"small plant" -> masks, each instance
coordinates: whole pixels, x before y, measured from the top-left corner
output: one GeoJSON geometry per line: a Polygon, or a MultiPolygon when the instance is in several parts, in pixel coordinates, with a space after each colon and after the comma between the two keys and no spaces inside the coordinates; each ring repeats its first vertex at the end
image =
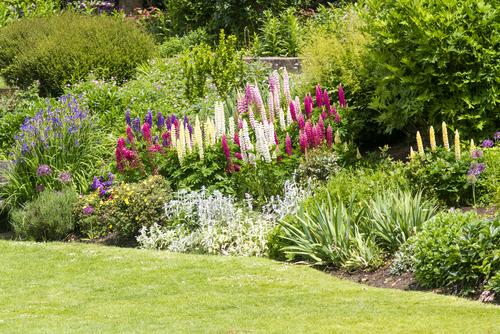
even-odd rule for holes
{"type": "Polygon", "coordinates": [[[75,230],[75,220],[73,214],[73,207],[78,200],[78,196],[72,187],[67,187],[60,191],[48,190],[43,192],[34,200],[28,203],[24,206],[11,212],[11,222],[15,235],[19,238],[25,240],[45,241],[62,240],[75,230]]]}
{"type": "Polygon", "coordinates": [[[393,253],[399,249],[401,245],[405,243],[408,238],[416,234],[421,228],[424,223],[433,217],[436,211],[436,204],[431,200],[425,200],[422,196],[422,192],[418,192],[414,194],[408,191],[397,190],[376,194],[372,200],[370,200],[367,206],[367,224],[364,228],[366,232],[371,234],[379,246],[389,253],[393,253]]]}

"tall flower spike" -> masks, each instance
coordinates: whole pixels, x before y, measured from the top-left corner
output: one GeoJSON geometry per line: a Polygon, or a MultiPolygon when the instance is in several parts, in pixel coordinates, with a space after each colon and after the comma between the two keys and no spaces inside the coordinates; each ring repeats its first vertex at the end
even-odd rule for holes
{"type": "Polygon", "coordinates": [[[344,90],[342,84],[339,84],[338,91],[339,104],[341,108],[346,108],[347,106],[345,98],[344,90]]]}
{"type": "Polygon", "coordinates": [[[131,120],[130,109],[127,109],[126,112],[125,116],[126,122],[128,126],[131,126],[131,120]]]}
{"type": "Polygon", "coordinates": [[[460,160],[461,156],[461,152],[460,141],[459,133],[458,129],[455,130],[454,147],[455,159],[458,160],[460,160]]]}
{"type": "Polygon", "coordinates": [[[340,136],[340,134],[339,130],[336,130],[334,139],[334,143],[337,145],[342,143],[340,136]]]}
{"type": "Polygon", "coordinates": [[[328,110],[329,110],[331,106],[330,103],[330,101],[328,93],[326,89],[324,89],[323,96],[323,101],[322,101],[327,111],[328,110]]]}
{"type": "Polygon", "coordinates": [[[319,109],[323,104],[323,96],[321,88],[322,87],[318,84],[317,83],[316,90],[316,105],[319,109]]]}
{"type": "Polygon", "coordinates": [[[425,154],[422,139],[420,134],[418,130],[416,136],[417,146],[417,147],[419,154],[421,157],[425,157],[425,154]]]}
{"type": "Polygon", "coordinates": [[[303,153],[306,153],[308,145],[308,139],[306,134],[305,131],[300,131],[299,138],[299,144],[300,148],[303,153]]]}
{"type": "Polygon", "coordinates": [[[235,127],[234,118],[235,117],[231,116],[229,118],[229,134],[230,138],[233,138],[235,133],[235,127]]]}
{"type": "Polygon", "coordinates": [[[216,138],[218,138],[225,134],[225,123],[224,106],[222,102],[219,101],[215,103],[215,122],[216,138]]]}
{"type": "Polygon", "coordinates": [[[228,165],[228,168],[230,168],[231,164],[231,155],[230,150],[228,145],[226,136],[223,134],[222,136],[221,143],[224,154],[228,165]]]}
{"type": "Polygon", "coordinates": [[[285,116],[282,108],[280,106],[278,114],[279,118],[280,128],[283,130],[287,129],[286,128],[285,116]]]}
{"type": "Polygon", "coordinates": [[[295,122],[297,121],[297,117],[295,104],[292,100],[289,105],[290,114],[293,122],[295,122]]]}
{"type": "Polygon", "coordinates": [[[283,67],[283,91],[286,98],[287,103],[290,103],[292,100],[290,92],[289,77],[286,67],[283,67]]]}
{"type": "Polygon", "coordinates": [[[429,132],[429,136],[430,142],[431,151],[434,152],[436,151],[436,147],[435,132],[433,126],[430,126],[429,132]]]}
{"type": "Polygon", "coordinates": [[[410,147],[410,156],[409,156],[411,161],[415,159],[415,153],[412,147],[410,147]]]}
{"type": "Polygon", "coordinates": [[[286,134],[285,143],[285,152],[286,152],[288,156],[292,156],[293,151],[292,148],[292,142],[290,137],[288,133],[286,134]]]}
{"type": "Polygon", "coordinates": [[[331,126],[329,124],[326,131],[326,138],[327,146],[330,147],[332,146],[333,142],[333,130],[331,126]]]}
{"type": "Polygon", "coordinates": [[[443,120],[442,124],[442,128],[443,144],[444,148],[448,151],[450,150],[448,136],[447,126],[445,122],[443,120]]]}
{"type": "Polygon", "coordinates": [[[359,159],[363,158],[362,157],[361,152],[360,154],[359,148],[355,149],[357,150],[356,158],[359,159]]]}
{"type": "Polygon", "coordinates": [[[475,149],[475,144],[473,139],[471,139],[470,142],[470,152],[473,152],[475,149]]]}
{"type": "Polygon", "coordinates": [[[295,109],[296,115],[300,115],[302,114],[300,100],[298,96],[296,96],[295,99],[294,103],[295,105],[295,109]]]}

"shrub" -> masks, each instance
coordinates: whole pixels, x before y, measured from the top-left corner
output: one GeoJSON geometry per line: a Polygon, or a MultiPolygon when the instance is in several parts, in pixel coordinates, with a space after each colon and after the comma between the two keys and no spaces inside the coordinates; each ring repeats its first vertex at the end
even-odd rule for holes
{"type": "Polygon", "coordinates": [[[21,239],[40,241],[62,240],[66,237],[74,230],[75,224],[73,213],[73,207],[78,200],[78,196],[73,188],[67,187],[59,191],[48,190],[42,192],[36,199],[28,203],[22,208],[17,209],[11,212],[11,223],[16,236],[21,239]]]}
{"type": "Polygon", "coordinates": [[[126,242],[134,239],[143,225],[149,227],[156,223],[161,223],[164,218],[163,206],[165,202],[169,200],[171,193],[169,184],[162,176],[152,176],[140,182],[128,184],[124,183],[112,186],[104,182],[104,188],[98,186],[94,192],[84,197],[80,200],[76,209],[77,221],[80,233],[91,239],[111,235],[116,236],[119,242],[126,242]]]}
{"type": "Polygon", "coordinates": [[[368,1],[369,20],[367,25],[373,39],[370,45],[370,53],[376,66],[371,76],[376,85],[376,90],[372,98],[371,106],[379,111],[378,120],[384,127],[386,132],[407,127],[426,125],[422,122],[438,123],[445,120],[464,134],[478,133],[490,130],[499,122],[498,103],[499,97],[497,79],[500,75],[498,37],[500,26],[500,12],[496,2],[480,2],[473,0],[446,1],[436,0],[410,1],[412,0],[382,1],[368,1]]]}
{"type": "Polygon", "coordinates": [[[41,190],[58,189],[67,184],[74,184],[79,192],[86,191],[88,181],[102,165],[105,158],[109,156],[109,144],[107,136],[103,134],[93,118],[82,108],[73,96],[63,96],[57,101],[48,101],[47,107],[39,111],[34,117],[26,119],[22,125],[11,151],[11,157],[15,165],[7,171],[6,176],[7,184],[0,188],[0,194],[5,200],[6,206],[11,209],[34,198],[41,190]]]}
{"type": "Polygon", "coordinates": [[[208,43],[209,41],[208,36],[206,32],[203,28],[198,28],[180,37],[176,36],[168,38],[161,44],[160,49],[160,57],[172,57],[192,48],[197,45],[203,43],[208,43]]]}
{"type": "Polygon", "coordinates": [[[308,156],[308,159],[304,159],[300,164],[296,170],[296,176],[298,180],[304,181],[310,178],[314,180],[321,181],[325,181],[332,177],[339,172],[340,168],[338,164],[338,157],[336,151],[318,149],[310,152],[308,156]]]}
{"type": "Polygon", "coordinates": [[[5,0],[0,3],[0,27],[4,26],[9,23],[23,17],[34,17],[47,16],[56,13],[60,8],[60,0],[5,0]]]}
{"type": "Polygon", "coordinates": [[[408,191],[395,190],[376,194],[370,201],[367,206],[367,216],[368,222],[364,229],[367,234],[372,235],[377,244],[383,249],[389,253],[393,253],[399,249],[401,245],[405,243],[408,238],[417,233],[425,222],[432,218],[436,210],[435,201],[422,199],[422,193],[418,192],[414,194],[408,191]]]}
{"type": "Polygon", "coordinates": [[[228,197],[217,191],[210,194],[204,189],[195,192],[182,191],[177,193],[174,199],[165,204],[166,224],[163,228],[156,224],[149,228],[143,227],[137,239],[142,248],[148,248],[165,249],[178,252],[195,252],[211,254],[248,256],[262,256],[267,252],[266,238],[268,233],[274,224],[251,212],[238,205],[232,197],[228,197]]]}
{"type": "Polygon", "coordinates": [[[419,284],[427,288],[445,288],[456,293],[467,294],[476,292],[492,277],[500,270],[500,219],[489,220],[471,213],[452,212],[450,213],[443,213],[426,223],[422,231],[409,241],[414,244],[413,252],[415,276],[419,284]]]}
{"type": "Polygon", "coordinates": [[[77,82],[93,72],[96,77],[103,78],[115,78],[119,82],[129,79],[134,73],[136,66],[146,61],[154,55],[154,45],[150,37],[139,30],[133,23],[117,17],[101,16],[85,16],[68,12],[63,14],[44,18],[23,19],[0,29],[0,43],[3,47],[0,51],[0,63],[1,73],[10,84],[27,87],[37,79],[40,83],[40,91],[45,95],[57,95],[61,93],[65,85],[77,82]]]}
{"type": "Polygon", "coordinates": [[[290,244],[282,249],[289,259],[303,258],[317,265],[342,267],[353,270],[375,268],[382,263],[380,250],[370,238],[360,232],[359,228],[362,218],[362,212],[354,213],[352,204],[347,208],[339,198],[334,199],[328,194],[327,200],[317,203],[315,210],[299,211],[297,218],[297,224],[292,224],[285,221],[281,223],[285,238],[290,244]]]}

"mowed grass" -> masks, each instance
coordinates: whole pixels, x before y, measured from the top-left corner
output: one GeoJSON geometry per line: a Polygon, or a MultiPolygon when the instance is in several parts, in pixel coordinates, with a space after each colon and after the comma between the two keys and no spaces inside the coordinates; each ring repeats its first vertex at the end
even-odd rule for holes
{"type": "Polygon", "coordinates": [[[311,268],[286,264],[264,259],[175,254],[166,252],[126,249],[74,243],[32,243],[0,241],[0,333],[500,333],[500,307],[432,293],[412,292],[373,288],[338,279],[311,268]]]}

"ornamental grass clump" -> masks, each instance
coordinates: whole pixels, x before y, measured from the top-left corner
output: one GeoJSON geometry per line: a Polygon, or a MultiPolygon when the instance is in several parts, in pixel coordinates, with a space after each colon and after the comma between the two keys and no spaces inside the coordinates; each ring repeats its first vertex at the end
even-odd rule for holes
{"type": "Polygon", "coordinates": [[[73,184],[79,192],[87,191],[89,181],[99,168],[109,151],[107,138],[102,132],[88,112],[82,108],[76,98],[68,95],[60,98],[56,101],[49,101],[46,108],[39,111],[34,117],[26,118],[15,138],[15,143],[11,150],[10,157],[13,162],[13,167],[8,170],[5,176],[8,183],[0,189],[0,196],[4,198],[8,208],[12,209],[33,198],[42,190],[61,189],[63,185],[73,184]]]}

